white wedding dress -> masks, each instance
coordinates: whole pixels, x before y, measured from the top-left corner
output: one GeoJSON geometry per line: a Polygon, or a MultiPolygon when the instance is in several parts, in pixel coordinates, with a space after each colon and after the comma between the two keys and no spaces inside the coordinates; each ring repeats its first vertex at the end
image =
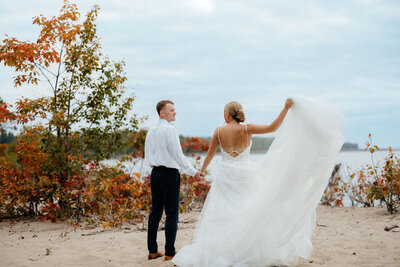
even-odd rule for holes
{"type": "Polygon", "coordinates": [[[297,265],[299,257],[308,258],[312,251],[311,237],[315,226],[315,211],[334,166],[335,158],[343,143],[344,138],[339,128],[341,119],[339,114],[330,108],[304,97],[296,97],[293,105],[267,153],[257,162],[250,161],[250,146],[235,158],[222,150],[222,159],[218,164],[218,170],[213,176],[212,184],[199,219],[192,245],[184,246],[171,261],[182,267],[213,266],[217,267],[230,266],[292,266],[297,265]]]}

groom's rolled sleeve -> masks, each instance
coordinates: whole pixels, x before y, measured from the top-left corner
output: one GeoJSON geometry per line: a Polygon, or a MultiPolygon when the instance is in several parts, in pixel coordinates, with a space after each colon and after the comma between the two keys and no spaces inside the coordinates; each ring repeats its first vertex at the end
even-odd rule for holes
{"type": "Polygon", "coordinates": [[[171,127],[171,137],[170,139],[169,137],[170,143],[169,145],[172,153],[172,155],[178,164],[183,173],[184,173],[190,176],[194,176],[197,172],[197,170],[190,164],[188,160],[183,153],[182,150],[179,139],[179,137],[175,129],[176,128],[171,127]]]}

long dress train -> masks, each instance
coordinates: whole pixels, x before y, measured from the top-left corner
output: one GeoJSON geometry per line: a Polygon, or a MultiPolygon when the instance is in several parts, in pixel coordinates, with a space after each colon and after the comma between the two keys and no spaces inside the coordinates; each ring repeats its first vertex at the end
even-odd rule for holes
{"type": "Polygon", "coordinates": [[[174,263],[182,267],[213,266],[217,267],[228,266],[271,266],[282,265],[293,266],[298,264],[298,257],[308,258],[312,251],[311,237],[315,226],[315,211],[334,166],[336,156],[343,144],[344,138],[339,128],[341,117],[334,110],[305,97],[296,97],[293,105],[267,153],[259,160],[253,163],[250,159],[250,145],[237,158],[222,150],[222,158],[218,165],[218,170],[213,176],[213,181],[198,222],[192,244],[182,248],[173,259],[174,263]]]}

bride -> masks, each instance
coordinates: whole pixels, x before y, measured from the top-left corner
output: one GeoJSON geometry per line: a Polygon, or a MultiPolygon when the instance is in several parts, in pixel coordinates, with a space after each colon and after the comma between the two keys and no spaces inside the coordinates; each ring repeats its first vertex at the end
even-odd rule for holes
{"type": "Polygon", "coordinates": [[[277,266],[281,265],[292,266],[297,265],[299,257],[308,258],[312,251],[311,237],[315,226],[315,211],[327,183],[335,162],[335,158],[343,143],[343,136],[339,130],[340,116],[333,110],[308,98],[296,97],[295,102],[291,99],[287,99],[283,109],[277,118],[269,125],[243,124],[245,117],[242,107],[238,102],[229,102],[224,109],[225,126],[219,127],[214,132],[209,149],[203,163],[201,171],[205,171],[215,154],[218,147],[221,148],[222,159],[217,164],[217,172],[213,175],[212,184],[199,219],[192,244],[184,247],[176,254],[172,261],[179,266],[185,267],[196,266],[277,266]],[[268,152],[259,161],[250,161],[251,138],[253,134],[263,134],[275,131],[280,128],[268,152]]]}

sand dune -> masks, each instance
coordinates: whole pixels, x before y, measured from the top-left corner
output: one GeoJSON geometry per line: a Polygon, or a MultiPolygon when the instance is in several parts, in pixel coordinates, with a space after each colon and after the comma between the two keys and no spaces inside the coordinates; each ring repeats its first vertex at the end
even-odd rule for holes
{"type": "MultiPolygon", "coordinates": [[[[13,222],[4,220],[0,225],[0,266],[122,266],[175,266],[169,262],[164,262],[163,258],[147,261],[146,231],[141,231],[139,226],[131,225],[125,225],[122,230],[114,229],[103,230],[100,226],[94,229],[79,229],[75,230],[63,222],[54,223],[48,222],[26,221],[13,222]]],[[[314,251],[310,260],[301,259],[298,266],[400,266],[400,228],[396,228],[388,232],[384,230],[385,226],[400,225],[400,214],[389,215],[384,208],[379,207],[371,208],[332,208],[321,206],[317,209],[317,226],[313,236],[314,251]]],[[[181,215],[176,245],[177,249],[191,242],[199,212],[194,212],[181,215]]],[[[164,231],[159,233],[159,248],[163,251],[164,239],[164,231]]]]}

